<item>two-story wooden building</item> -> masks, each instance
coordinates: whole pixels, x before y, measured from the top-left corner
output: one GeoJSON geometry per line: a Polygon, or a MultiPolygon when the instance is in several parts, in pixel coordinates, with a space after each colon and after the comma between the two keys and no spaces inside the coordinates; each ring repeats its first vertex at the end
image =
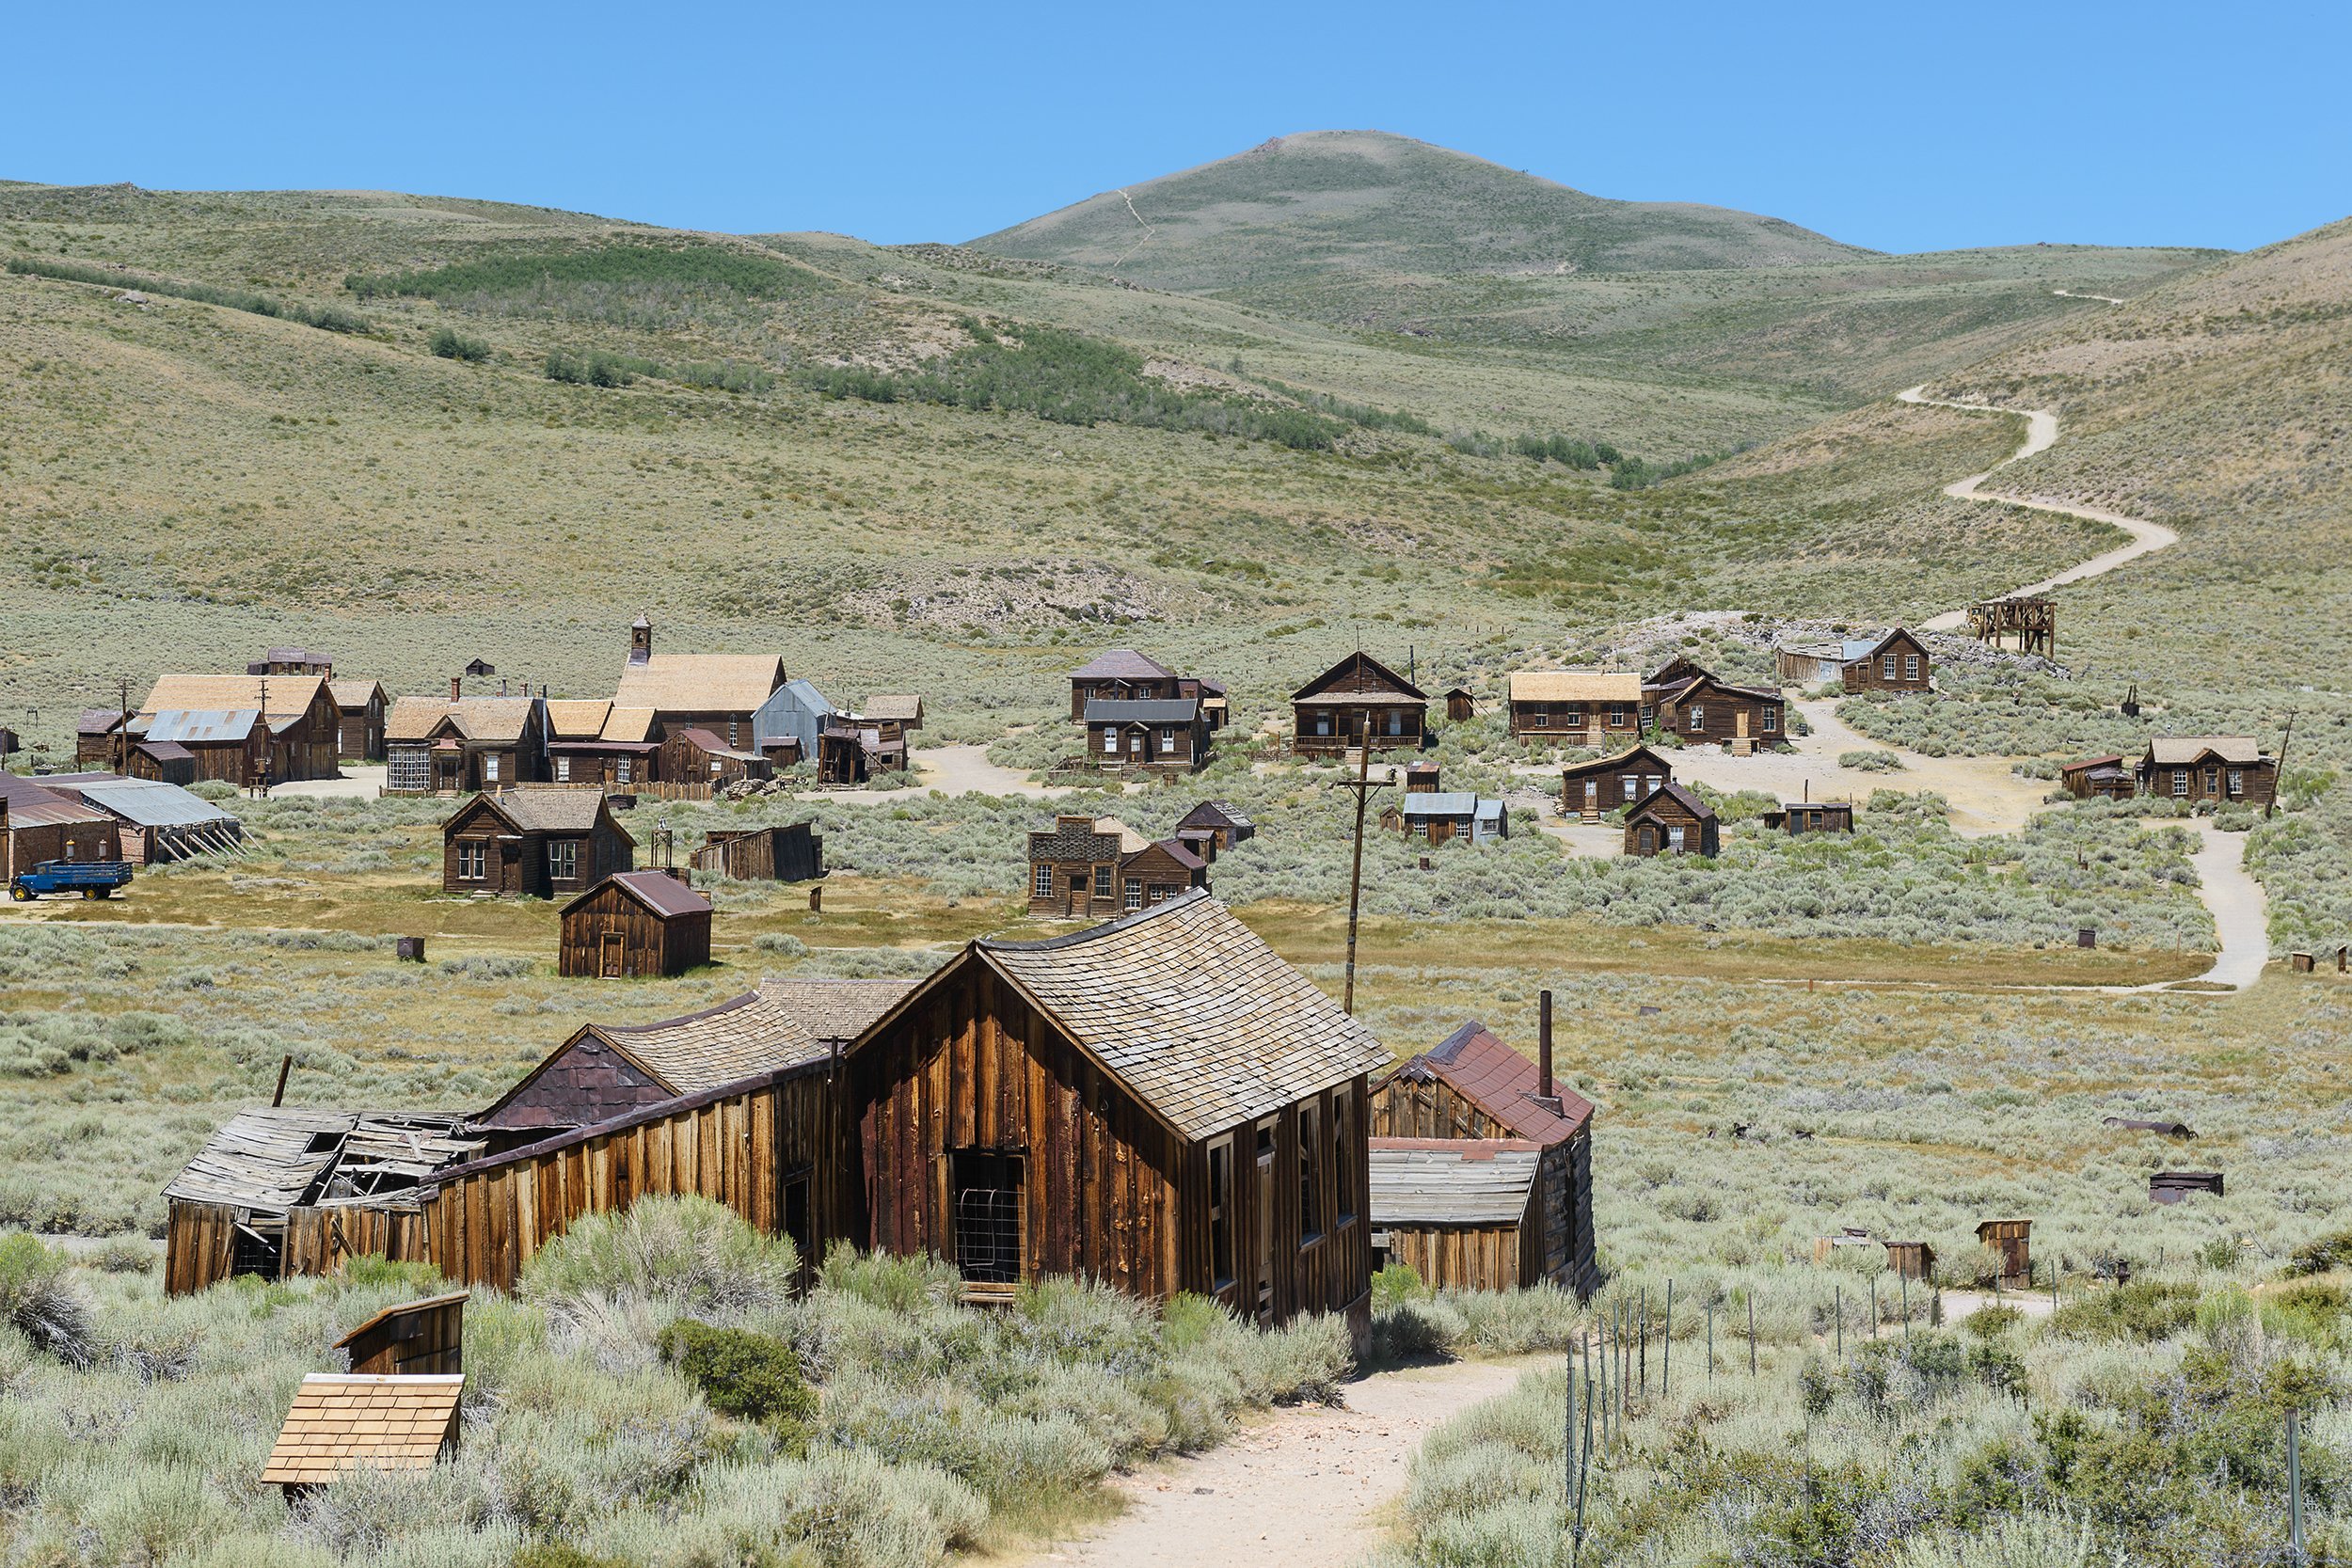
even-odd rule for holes
{"type": "Polygon", "coordinates": [[[2277,760],[2263,753],[2256,740],[2244,736],[2159,736],[2153,739],[2135,770],[2141,794],[2179,801],[2265,805],[2274,800],[2277,785],[2277,760]]]}
{"type": "Polygon", "coordinates": [[[1082,717],[1088,732],[1087,756],[1097,769],[1186,773],[1206,766],[1210,753],[1209,727],[1198,698],[1120,700],[1097,698],[1088,701],[1082,717]]]}
{"type": "Polygon", "coordinates": [[[329,679],[327,687],[338,712],[338,751],[341,758],[370,764],[384,761],[389,701],[382,685],[371,678],[329,679]]]}
{"type": "Polygon", "coordinates": [[[1713,810],[1680,784],[1668,782],[1629,809],[1625,814],[1624,854],[1645,857],[1660,854],[1695,854],[1711,858],[1719,853],[1720,823],[1713,810]]]}
{"type": "Polygon", "coordinates": [[[1563,769],[1562,814],[1596,822],[1609,811],[1630,806],[1673,779],[1673,768],[1667,755],[1646,745],[1637,745],[1614,754],[1567,766],[1563,769]]]}
{"type": "Polygon", "coordinates": [[[1418,750],[1425,743],[1427,694],[1364,652],[1354,653],[1294,693],[1294,752],[1309,755],[1343,753],[1367,736],[1373,750],[1418,750]]]}
{"type": "Polygon", "coordinates": [[[476,794],[444,821],[443,890],[449,894],[549,898],[569,897],[613,873],[633,869],[635,841],[612,815],[605,793],[595,786],[513,787],[476,794]]]}
{"type": "Polygon", "coordinates": [[[161,674],[128,728],[135,741],[177,745],[189,752],[194,779],[222,781],[239,786],[339,777],[339,711],[323,677],[315,675],[161,674]]]}
{"type": "Polygon", "coordinates": [[[596,785],[612,794],[628,796],[661,777],[655,715],[650,708],[619,707],[608,699],[556,699],[546,702],[548,732],[548,777],[556,784],[596,785]]]}
{"type": "Polygon", "coordinates": [[[1612,748],[1637,740],[1641,730],[1642,679],[1638,673],[1595,670],[1517,672],[1510,676],[1508,700],[1510,734],[1515,737],[1558,745],[1612,748]]]}

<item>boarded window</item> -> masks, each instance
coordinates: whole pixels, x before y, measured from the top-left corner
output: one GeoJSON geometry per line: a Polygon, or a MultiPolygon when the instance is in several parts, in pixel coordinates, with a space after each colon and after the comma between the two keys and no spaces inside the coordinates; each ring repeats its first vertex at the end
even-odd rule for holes
{"type": "Polygon", "coordinates": [[[1023,1159],[1020,1154],[990,1149],[968,1149],[952,1152],[948,1157],[956,1261],[963,1279],[972,1283],[1009,1285],[1019,1283],[1022,1272],[1023,1159]]]}

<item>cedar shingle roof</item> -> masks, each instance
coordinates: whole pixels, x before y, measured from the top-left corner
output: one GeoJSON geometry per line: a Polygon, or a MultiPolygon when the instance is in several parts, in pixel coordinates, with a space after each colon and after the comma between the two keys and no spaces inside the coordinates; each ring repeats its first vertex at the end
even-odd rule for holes
{"type": "Polygon", "coordinates": [[[263,689],[266,686],[267,714],[272,719],[298,717],[307,711],[317,697],[326,681],[319,675],[276,675],[166,673],[159,675],[139,712],[150,715],[167,711],[198,711],[233,709],[259,710],[263,706],[263,689]]]}
{"type": "Polygon", "coordinates": [[[1292,695],[1292,702],[1313,701],[1339,704],[1369,702],[1374,704],[1407,699],[1426,701],[1426,694],[1373,657],[1359,650],[1350,655],[1292,695]],[[1381,689],[1324,695],[1326,689],[1346,675],[1359,671],[1379,683],[1381,689]]]}
{"type": "Polygon", "coordinates": [[[1179,828],[1205,828],[1227,827],[1238,829],[1253,826],[1251,819],[1228,801],[1205,800],[1192,808],[1178,823],[1179,828]]]}
{"type": "Polygon", "coordinates": [[[1188,890],[1150,910],[1075,935],[1044,942],[977,941],[967,954],[1002,974],[1178,1133],[1190,1141],[1209,1137],[1386,1065],[1391,1056],[1375,1039],[1207,893],[1188,890]]]}
{"type": "Polygon", "coordinates": [[[1470,1140],[1372,1137],[1367,1140],[1370,1217],[1373,1227],[1441,1225],[1487,1226],[1517,1223],[1524,1217],[1542,1155],[1538,1145],[1523,1139],[1470,1140]]]}
{"type": "Polygon", "coordinates": [[[1700,822],[1714,820],[1716,815],[1710,808],[1680,784],[1669,781],[1645,796],[1627,812],[1627,819],[1630,821],[1649,813],[1661,799],[1672,799],[1700,822]]]}
{"type": "Polygon", "coordinates": [[[1639,705],[1643,682],[1638,673],[1588,670],[1514,672],[1509,680],[1509,700],[1514,703],[1532,702],[1608,703],[1639,705]]]}
{"type": "Polygon", "coordinates": [[[396,698],[386,718],[387,741],[420,741],[428,739],[445,718],[452,721],[459,736],[484,744],[517,741],[523,736],[538,699],[530,697],[462,697],[457,700],[412,695],[396,698]]]}
{"type": "Polygon", "coordinates": [[[653,654],[644,662],[625,666],[612,700],[615,706],[649,708],[659,713],[754,713],[787,680],[781,657],[771,655],[653,654]]]}
{"type": "Polygon", "coordinates": [[[2209,752],[2220,762],[2235,764],[2249,764],[2264,760],[2258,743],[2249,736],[2159,736],[2151,740],[2147,760],[2157,766],[2185,766],[2197,763],[2209,752]]]}
{"type": "Polygon", "coordinates": [[[361,1465],[386,1470],[428,1469],[456,1436],[463,1375],[392,1375],[312,1373],[305,1376],[260,1479],[273,1484],[314,1484],[332,1481],[343,1471],[361,1465]]]}
{"type": "Polygon", "coordinates": [[[648,740],[654,728],[657,716],[654,709],[647,707],[625,706],[614,704],[607,715],[599,739],[616,743],[641,743],[648,740]]]}
{"type": "MultiPolygon", "coordinates": [[[[521,832],[568,834],[592,832],[604,809],[605,797],[600,787],[539,786],[501,790],[476,798],[496,809],[521,832]]],[[[472,805],[471,801],[456,815],[461,815],[472,805]]]]}
{"type": "Polygon", "coordinates": [[[1556,1111],[1537,1097],[1541,1086],[1534,1063],[1503,1042],[1481,1022],[1471,1020],[1429,1051],[1413,1057],[1397,1069],[1394,1077],[1416,1083],[1442,1082],[1518,1136],[1547,1148],[1572,1137],[1590,1121],[1595,1108],[1589,1101],[1555,1083],[1561,1108],[1556,1111]]]}
{"type": "Polygon", "coordinates": [[[484,1144],[462,1136],[464,1117],[435,1113],[359,1113],[291,1107],[246,1110],[225,1123],[163,1192],[167,1197],[279,1212],[291,1207],[349,1198],[375,1187],[415,1182],[441,1166],[479,1154],[484,1144]]]}
{"type": "Polygon", "coordinates": [[[589,1025],[591,1031],[652,1073],[675,1093],[684,1095],[738,1082],[761,1071],[797,1065],[827,1054],[834,1045],[853,1039],[913,989],[913,981],[895,979],[768,979],[753,990],[697,1014],[642,1025],[589,1025]]]}
{"type": "Polygon", "coordinates": [[[1175,679],[1175,672],[1136,650],[1127,647],[1107,650],[1071,673],[1070,680],[1155,679],[1175,679]]]}
{"type": "Polygon", "coordinates": [[[550,738],[565,740],[592,740],[601,736],[612,706],[609,699],[560,699],[547,701],[550,738]]]}
{"type": "Polygon", "coordinates": [[[329,695],[341,709],[363,708],[373,699],[383,695],[381,684],[372,679],[358,678],[330,679],[328,683],[329,695]]]}
{"type": "Polygon", "coordinates": [[[1616,771],[1638,764],[1653,768],[1671,777],[1673,764],[1666,756],[1645,744],[1635,746],[1615,754],[1566,766],[1563,769],[1564,778],[1576,778],[1587,773],[1616,771]]]}
{"type": "Polygon", "coordinates": [[[883,721],[904,722],[918,722],[922,717],[923,705],[922,697],[914,694],[886,694],[868,697],[861,716],[870,721],[883,721]]]}
{"type": "Polygon", "coordinates": [[[601,893],[608,884],[661,917],[674,917],[710,912],[711,906],[707,899],[665,871],[649,869],[614,873],[569,900],[560,912],[565,914],[601,893]]]}

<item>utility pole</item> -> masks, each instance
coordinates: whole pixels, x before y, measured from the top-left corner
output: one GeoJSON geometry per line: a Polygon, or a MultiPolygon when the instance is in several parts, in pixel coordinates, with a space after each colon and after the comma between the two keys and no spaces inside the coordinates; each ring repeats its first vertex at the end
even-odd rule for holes
{"type": "Polygon", "coordinates": [[[1361,869],[1369,790],[1383,786],[1369,780],[1370,713],[1367,709],[1360,718],[1359,741],[1359,764],[1358,778],[1342,785],[1356,791],[1354,842],[1346,947],[1343,1012],[1352,1016],[1357,960],[1361,869]]]}
{"type": "Polygon", "coordinates": [[[2291,741],[2293,724],[2296,715],[2294,710],[2289,710],[2287,717],[2280,752],[2274,769],[2273,786],[2270,800],[2266,801],[2264,814],[2265,821],[2270,819],[2275,810],[2279,788],[2283,784],[2284,768],[2288,747],[2291,741]]]}
{"type": "Polygon", "coordinates": [[[116,761],[115,772],[119,776],[128,777],[128,724],[130,721],[127,693],[129,681],[127,676],[118,678],[119,717],[115,744],[116,761]]]}

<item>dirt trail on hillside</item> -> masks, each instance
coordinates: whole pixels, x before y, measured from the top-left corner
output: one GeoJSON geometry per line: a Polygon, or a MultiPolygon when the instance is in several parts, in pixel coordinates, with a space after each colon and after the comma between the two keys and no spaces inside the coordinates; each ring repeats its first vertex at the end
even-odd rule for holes
{"type": "MultiPolygon", "coordinates": [[[[1947,484],[1943,493],[1959,499],[2010,505],[2093,521],[2118,528],[2131,536],[2130,543],[2093,557],[2054,576],[2011,591],[2013,596],[2033,595],[2107,573],[2132,560],[2178,543],[2178,532],[2165,526],[2105,509],[2068,502],[2050,498],[1982,490],[1983,483],[2004,467],[2050,449],[2058,437],[2057,416],[2046,410],[2020,410],[1928,398],[1923,385],[1899,393],[1899,402],[1967,411],[2021,414],[2027,420],[2027,438],[2014,453],[1994,468],[1947,484]]],[[[1921,624],[1926,631],[1956,631],[1966,624],[1964,609],[1942,613],[1921,624]]]]}
{"type": "Polygon", "coordinates": [[[1382,1540],[1381,1510],[1404,1489],[1412,1458],[1430,1431],[1467,1408],[1509,1391],[1534,1361],[1449,1363],[1377,1373],[1345,1385],[1345,1408],[1311,1406],[1279,1410],[1211,1452],[1116,1481],[1129,1512],[1089,1538],[1041,1549],[1031,1561],[1106,1568],[1341,1568],[1363,1559],[1382,1540]]]}

